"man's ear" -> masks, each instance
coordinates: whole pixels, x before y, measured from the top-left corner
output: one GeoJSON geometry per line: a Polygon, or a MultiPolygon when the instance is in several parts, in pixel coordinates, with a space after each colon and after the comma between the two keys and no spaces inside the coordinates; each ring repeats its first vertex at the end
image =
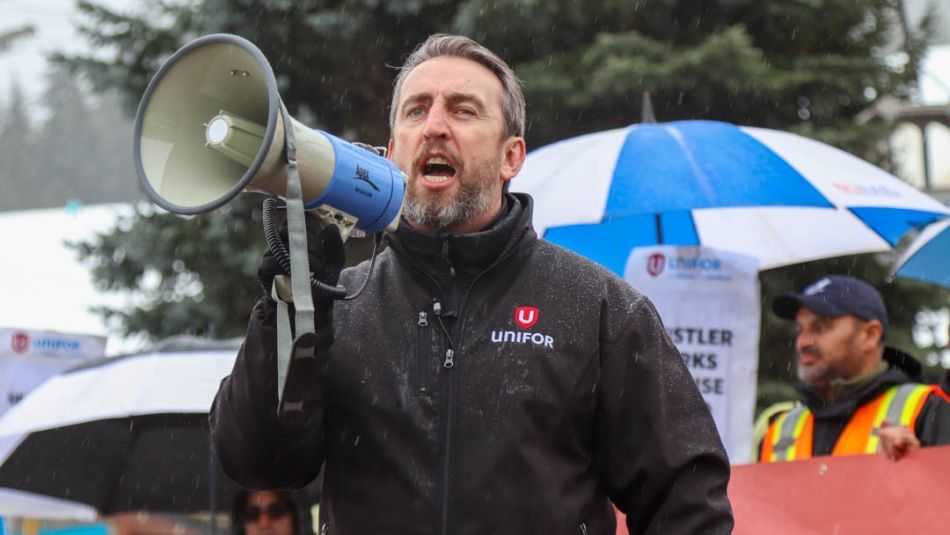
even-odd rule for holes
{"type": "Polygon", "coordinates": [[[875,348],[882,343],[884,330],[881,322],[875,319],[864,322],[861,328],[864,338],[867,342],[869,348],[875,348]]]}
{"type": "Polygon", "coordinates": [[[500,178],[504,181],[509,181],[519,173],[524,163],[526,156],[526,145],[524,139],[518,136],[511,136],[505,141],[503,146],[502,161],[500,172],[500,178]]]}
{"type": "Polygon", "coordinates": [[[393,155],[394,143],[394,139],[390,138],[387,145],[387,158],[392,161],[393,160],[392,153],[393,155]]]}

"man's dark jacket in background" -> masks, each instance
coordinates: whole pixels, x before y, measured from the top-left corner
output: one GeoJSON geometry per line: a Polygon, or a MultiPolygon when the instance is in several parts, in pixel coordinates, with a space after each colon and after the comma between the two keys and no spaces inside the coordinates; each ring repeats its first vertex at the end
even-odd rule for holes
{"type": "MultiPolygon", "coordinates": [[[[211,413],[214,444],[224,470],[239,483],[258,488],[300,486],[313,479],[326,461],[320,518],[330,534],[614,534],[614,517],[608,498],[628,515],[631,533],[731,533],[732,519],[726,491],[730,467],[708,409],[650,302],[610,272],[570,252],[539,239],[532,228],[529,196],[507,195],[505,211],[487,230],[466,235],[422,234],[404,225],[390,239],[363,296],[333,305],[335,343],[322,353],[327,365],[307,371],[310,383],[301,419],[283,424],[276,415],[274,304],[264,298],[253,311],[245,341],[231,375],[223,381],[211,413]]],[[[368,275],[366,262],[343,273],[342,283],[352,290],[368,275]]]]}

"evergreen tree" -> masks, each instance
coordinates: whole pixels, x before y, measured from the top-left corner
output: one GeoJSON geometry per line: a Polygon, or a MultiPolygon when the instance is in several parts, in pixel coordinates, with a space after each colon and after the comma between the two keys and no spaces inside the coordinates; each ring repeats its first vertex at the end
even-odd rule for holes
{"type": "Polygon", "coordinates": [[[99,234],[91,241],[71,244],[91,268],[94,281],[100,290],[129,292],[135,305],[124,310],[101,307],[94,310],[111,323],[118,323],[126,334],[147,333],[157,338],[179,334],[188,334],[218,338],[230,338],[242,334],[247,321],[250,305],[262,293],[255,275],[264,240],[261,230],[260,200],[255,196],[242,196],[211,214],[187,219],[169,215],[147,205],[138,206],[133,216],[120,219],[113,231],[99,234]]]}
{"type": "Polygon", "coordinates": [[[83,195],[83,184],[92,182],[96,175],[97,154],[92,149],[95,136],[89,134],[92,116],[87,102],[75,79],[64,68],[53,68],[48,75],[47,88],[42,101],[50,114],[40,129],[35,141],[36,154],[43,155],[35,163],[39,177],[45,191],[42,206],[62,206],[72,199],[80,199],[83,195]]]}
{"type": "Polygon", "coordinates": [[[4,110],[0,102],[3,112],[0,117],[0,184],[3,184],[3,195],[0,195],[0,210],[21,208],[25,200],[40,194],[42,190],[35,168],[36,156],[33,151],[33,142],[34,134],[21,89],[14,82],[10,92],[10,101],[4,110]]]}
{"type": "Polygon", "coordinates": [[[715,119],[739,124],[793,130],[863,154],[873,148],[886,128],[854,125],[851,119],[880,95],[906,96],[913,89],[918,59],[931,25],[928,18],[920,28],[910,28],[903,42],[905,64],[892,68],[894,39],[899,29],[899,6],[892,0],[827,0],[819,2],[672,0],[646,3],[594,0],[585,3],[499,0],[486,10],[484,2],[472,2],[457,16],[457,26],[514,59],[524,83],[531,116],[533,142],[542,144],[572,135],[622,126],[640,121],[643,91],[650,91],[658,120],[715,119]]]}
{"type": "Polygon", "coordinates": [[[93,160],[92,174],[82,186],[80,197],[90,203],[110,203],[146,199],[141,191],[133,166],[132,146],[133,134],[133,124],[131,118],[122,109],[121,96],[114,90],[99,94],[90,106],[89,143],[90,153],[84,157],[88,160],[93,160]]]}
{"type": "Polygon", "coordinates": [[[126,98],[126,110],[135,110],[150,78],[175,49],[201,35],[224,32],[244,36],[262,50],[276,73],[280,94],[290,113],[311,125],[348,139],[356,139],[378,145],[388,140],[388,104],[395,72],[392,66],[399,65],[412,48],[430,34],[453,29],[447,23],[459,2],[454,0],[405,1],[381,2],[377,0],[203,0],[185,4],[149,0],[139,13],[122,14],[87,0],[79,0],[78,6],[89,22],[79,27],[94,45],[115,48],[112,57],[55,55],[57,60],[89,76],[99,90],[119,88],[126,98]]]}
{"type": "Polygon", "coordinates": [[[10,186],[0,201],[0,210],[18,210],[61,206],[74,200],[87,204],[128,201],[143,198],[139,191],[132,166],[131,121],[121,110],[114,92],[90,98],[86,96],[76,77],[60,66],[52,69],[48,76],[48,88],[39,103],[27,106],[19,89],[14,86],[8,111],[0,118],[0,159],[3,163],[0,173],[4,185],[10,186]]]}

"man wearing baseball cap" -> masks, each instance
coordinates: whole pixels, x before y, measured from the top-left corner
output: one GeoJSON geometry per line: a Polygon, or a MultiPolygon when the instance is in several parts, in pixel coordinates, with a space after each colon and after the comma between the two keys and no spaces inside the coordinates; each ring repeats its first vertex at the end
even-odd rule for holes
{"type": "Polygon", "coordinates": [[[771,307],[778,316],[795,322],[797,366],[801,403],[789,409],[772,413],[759,449],[759,462],[774,462],[804,459],[814,456],[867,454],[882,451],[890,458],[897,459],[914,447],[950,444],[950,400],[937,386],[920,384],[921,366],[911,356],[883,344],[888,328],[887,312],[880,294],[870,284],[850,276],[828,275],[811,284],[800,293],[787,293],[775,299],[771,307]]]}

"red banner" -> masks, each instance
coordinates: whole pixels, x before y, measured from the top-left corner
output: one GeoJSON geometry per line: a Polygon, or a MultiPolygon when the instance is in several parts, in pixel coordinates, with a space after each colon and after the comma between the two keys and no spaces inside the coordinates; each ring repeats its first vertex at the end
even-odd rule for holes
{"type": "Polygon", "coordinates": [[[729,493],[736,521],[735,534],[817,535],[941,533],[950,531],[950,445],[916,450],[900,461],[894,462],[886,460],[883,455],[864,455],[844,457],[820,457],[808,460],[769,464],[733,465],[729,493]]]}

